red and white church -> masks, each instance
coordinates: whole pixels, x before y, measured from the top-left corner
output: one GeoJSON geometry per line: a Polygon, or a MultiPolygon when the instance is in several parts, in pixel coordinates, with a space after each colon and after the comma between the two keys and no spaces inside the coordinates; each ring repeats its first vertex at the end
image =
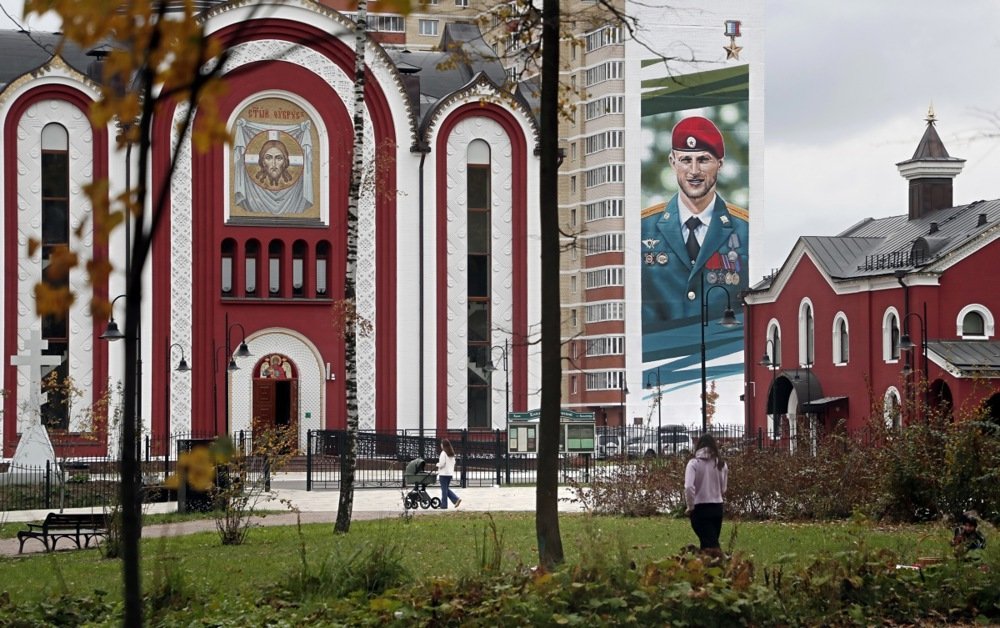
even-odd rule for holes
{"type": "MultiPolygon", "coordinates": [[[[154,121],[151,191],[166,190],[170,210],[157,229],[146,274],[140,344],[142,428],[156,440],[170,434],[212,435],[272,426],[289,427],[303,446],[307,430],[341,428],[345,425],[344,346],[334,324],[334,303],[343,295],[346,238],[345,221],[352,149],[353,23],[339,13],[307,0],[288,0],[260,9],[254,2],[213,5],[202,14],[209,33],[231,50],[221,108],[234,141],[199,154],[175,129],[181,109],[165,111],[154,121]],[[181,152],[175,177],[166,175],[172,149],[181,152]],[[242,357],[237,350],[244,341],[251,355],[242,357]],[[191,371],[174,370],[183,357],[191,371]]],[[[538,345],[530,341],[539,319],[536,125],[528,100],[519,90],[506,91],[503,67],[488,60],[476,28],[460,24],[447,26],[443,36],[469,53],[460,55],[368,45],[365,149],[371,175],[363,187],[359,221],[358,308],[372,329],[358,339],[357,376],[362,430],[503,429],[508,391],[504,372],[492,379],[492,364],[507,364],[511,410],[536,407],[538,345]]],[[[63,320],[36,316],[33,293],[53,247],[67,244],[84,257],[110,258],[118,269],[107,286],[95,287],[112,300],[122,293],[127,234],[120,228],[103,248],[89,231],[76,232],[92,208],[80,190],[91,181],[107,179],[113,196],[130,186],[135,157],[116,149],[114,126],[95,126],[87,115],[98,94],[90,73],[100,58],[69,47],[52,56],[57,35],[0,31],[0,174],[4,235],[0,242],[5,268],[0,301],[3,347],[3,457],[11,457],[25,428],[40,420],[68,453],[97,454],[113,451],[113,434],[92,434],[87,409],[123,379],[122,344],[101,339],[109,322],[88,315],[89,290],[80,271],[69,278],[78,297],[63,320]],[[73,400],[40,391],[40,382],[55,370],[81,391],[73,400]],[[28,240],[42,240],[41,251],[29,257],[28,240]]],[[[121,321],[123,300],[116,301],[114,311],[121,321]]]]}
{"type": "Polygon", "coordinates": [[[745,294],[746,428],[756,436],[780,440],[795,436],[815,436],[842,425],[851,431],[864,428],[869,420],[884,420],[891,429],[935,416],[956,420],[985,414],[1000,422],[1000,342],[996,335],[996,318],[1000,313],[1000,279],[994,270],[1000,266],[1000,200],[979,201],[953,206],[953,180],[964,167],[964,160],[950,157],[936,130],[933,112],[929,113],[924,134],[911,158],[896,165],[909,186],[909,208],[906,214],[864,220],[835,236],[804,236],[799,239],[781,268],[745,294]]]}

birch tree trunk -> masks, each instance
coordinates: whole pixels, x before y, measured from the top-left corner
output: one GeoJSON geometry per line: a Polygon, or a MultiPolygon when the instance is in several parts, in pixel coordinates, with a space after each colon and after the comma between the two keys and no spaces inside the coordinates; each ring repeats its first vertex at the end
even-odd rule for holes
{"type": "Polygon", "coordinates": [[[347,435],[346,450],[341,466],[341,477],[338,510],[335,528],[336,534],[349,532],[352,517],[354,493],[354,482],[357,454],[358,411],[357,394],[357,336],[356,285],[359,200],[363,175],[365,58],[367,34],[367,0],[359,0],[355,31],[355,73],[353,117],[354,131],[353,159],[348,201],[346,229],[347,233],[346,266],[343,313],[347,314],[343,321],[343,329],[345,353],[345,384],[347,419],[347,435]]]}

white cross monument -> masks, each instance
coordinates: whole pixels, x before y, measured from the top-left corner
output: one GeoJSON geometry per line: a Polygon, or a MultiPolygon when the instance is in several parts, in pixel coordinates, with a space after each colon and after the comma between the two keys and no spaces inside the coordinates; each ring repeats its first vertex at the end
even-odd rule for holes
{"type": "Polygon", "coordinates": [[[48,348],[48,340],[42,338],[40,331],[33,329],[25,348],[26,353],[11,356],[11,364],[17,367],[29,367],[29,395],[27,403],[20,411],[18,425],[21,429],[21,436],[11,463],[11,468],[35,467],[45,466],[46,461],[55,461],[55,454],[47,429],[41,424],[41,409],[47,398],[47,392],[42,390],[42,368],[46,366],[57,366],[63,362],[61,356],[47,355],[43,352],[48,348]]]}

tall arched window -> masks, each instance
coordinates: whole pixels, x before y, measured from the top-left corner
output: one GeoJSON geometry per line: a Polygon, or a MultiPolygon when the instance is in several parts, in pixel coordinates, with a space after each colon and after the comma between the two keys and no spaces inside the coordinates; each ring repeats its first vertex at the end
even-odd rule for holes
{"type": "Polygon", "coordinates": [[[780,327],[776,320],[769,321],[766,337],[765,350],[768,358],[773,369],[780,369],[782,360],[781,357],[781,338],[780,327]]]}
{"type": "Polygon", "coordinates": [[[230,238],[226,238],[222,243],[220,264],[221,270],[221,277],[220,288],[222,296],[232,296],[234,288],[234,267],[236,252],[236,241],[230,238]]]}
{"type": "MultiPolygon", "coordinates": [[[[40,167],[41,183],[42,281],[54,289],[65,289],[69,284],[69,274],[52,274],[50,265],[55,251],[69,247],[70,227],[70,183],[69,138],[66,128],[59,124],[51,123],[42,128],[41,139],[42,146],[40,167]]],[[[41,406],[41,421],[48,429],[69,429],[69,401],[65,382],[69,375],[69,308],[68,303],[61,312],[45,315],[42,320],[42,337],[48,341],[48,347],[43,354],[61,357],[61,362],[54,366],[43,366],[41,374],[43,390],[47,392],[46,402],[41,406]]]]}
{"type": "Polygon", "coordinates": [[[886,392],[884,397],[883,416],[886,427],[891,430],[898,430],[901,426],[901,399],[899,391],[894,387],[890,387],[886,392]]]}
{"type": "Polygon", "coordinates": [[[298,240],[293,243],[292,256],[292,296],[299,298],[305,296],[305,285],[306,279],[305,275],[306,263],[306,256],[308,248],[305,241],[298,240]]]}
{"type": "Polygon", "coordinates": [[[849,341],[848,324],[846,316],[843,312],[839,312],[835,317],[833,330],[832,347],[833,362],[836,364],[845,364],[849,362],[849,341]]]}
{"type": "Polygon", "coordinates": [[[244,283],[245,295],[249,297],[254,297],[258,296],[258,288],[259,266],[258,262],[260,254],[260,244],[255,240],[250,240],[245,245],[245,262],[244,283]]]}
{"type": "Polygon", "coordinates": [[[799,361],[801,365],[813,365],[815,360],[814,339],[814,316],[812,304],[808,299],[804,299],[800,305],[799,316],[799,361]]]}
{"type": "Polygon", "coordinates": [[[492,237],[491,218],[491,158],[489,145],[483,140],[473,140],[467,148],[467,216],[468,329],[468,354],[469,358],[468,377],[468,424],[470,428],[490,428],[492,424],[492,407],[491,390],[492,370],[486,367],[491,364],[490,348],[491,344],[491,243],[492,237]]]}
{"type": "Polygon", "coordinates": [[[281,279],[282,267],[282,258],[284,254],[284,243],[280,240],[273,240],[269,243],[268,252],[268,296],[277,298],[283,296],[283,288],[281,279]]]}
{"type": "Polygon", "coordinates": [[[328,272],[330,252],[330,244],[325,241],[317,242],[316,249],[315,275],[316,284],[315,288],[316,292],[316,296],[321,298],[328,296],[328,272]]]}
{"type": "Polygon", "coordinates": [[[900,337],[899,316],[894,307],[889,309],[884,313],[882,331],[883,359],[888,362],[898,360],[900,356],[900,337]]]}

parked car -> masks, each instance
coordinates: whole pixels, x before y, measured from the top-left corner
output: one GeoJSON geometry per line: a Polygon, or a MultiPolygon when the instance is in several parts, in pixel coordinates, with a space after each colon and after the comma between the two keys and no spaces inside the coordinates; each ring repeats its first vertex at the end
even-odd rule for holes
{"type": "Polygon", "coordinates": [[[611,458],[619,455],[622,450],[622,436],[616,433],[606,433],[597,435],[597,458],[611,458]]]}
{"type": "Polygon", "coordinates": [[[692,437],[684,426],[662,426],[660,433],[660,446],[662,455],[688,455],[693,449],[692,437]]]}
{"type": "Polygon", "coordinates": [[[688,455],[692,449],[691,437],[683,426],[662,426],[658,439],[656,429],[645,429],[639,432],[631,432],[626,442],[625,451],[629,457],[647,457],[677,455],[688,455]]]}

